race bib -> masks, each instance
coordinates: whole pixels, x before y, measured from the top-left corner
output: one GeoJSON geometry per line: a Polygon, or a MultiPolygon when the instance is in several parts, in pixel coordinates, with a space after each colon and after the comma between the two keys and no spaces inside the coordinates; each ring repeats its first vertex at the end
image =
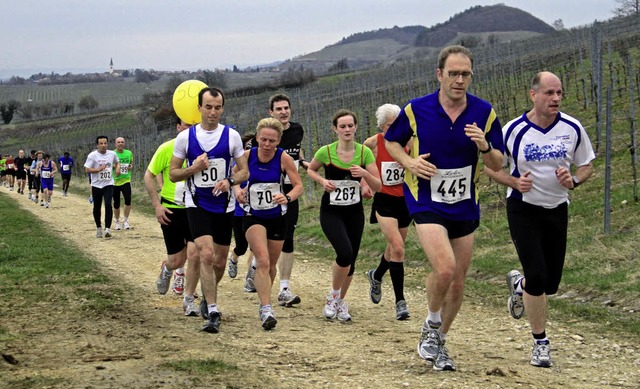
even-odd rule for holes
{"type": "Polygon", "coordinates": [[[451,204],[470,199],[471,197],[470,188],[472,168],[470,165],[466,167],[457,169],[438,169],[436,174],[431,179],[431,199],[435,202],[451,204]]]}
{"type": "Polygon", "coordinates": [[[11,163],[7,165],[8,170],[9,169],[13,169],[14,168],[14,164],[11,163]]]}
{"type": "MultiPolygon", "coordinates": [[[[299,160],[294,160],[294,163],[296,171],[299,169],[300,164],[299,160]]],[[[287,184],[291,184],[291,183],[290,179],[288,175],[285,175],[284,183],[287,184]]]]}
{"type": "Polygon", "coordinates": [[[404,183],[404,170],[403,166],[399,163],[395,161],[390,162],[388,161],[383,161],[381,164],[382,183],[386,186],[392,186],[404,183]]]}
{"type": "Polygon", "coordinates": [[[126,175],[129,172],[130,166],[129,164],[120,164],[120,174],[126,175]]]}
{"type": "Polygon", "coordinates": [[[65,171],[69,171],[70,169],[70,165],[68,164],[64,165],[62,165],[62,170],[65,171]]]}
{"type": "Polygon", "coordinates": [[[41,178],[47,179],[51,178],[51,172],[49,171],[41,171],[41,178]]]}
{"type": "Polygon", "coordinates": [[[98,180],[101,181],[110,181],[112,176],[112,173],[110,169],[105,169],[99,172],[98,173],[98,180]]]}
{"type": "Polygon", "coordinates": [[[252,209],[257,210],[265,210],[274,208],[278,206],[274,199],[277,194],[281,193],[279,183],[259,183],[257,184],[250,185],[249,190],[249,202],[252,209]]]}
{"type": "Polygon", "coordinates": [[[351,205],[359,203],[361,199],[360,194],[360,186],[359,182],[351,180],[335,180],[333,182],[336,187],[334,191],[329,193],[331,205],[344,206],[351,205]]]}
{"type": "Polygon", "coordinates": [[[194,182],[197,187],[203,188],[207,188],[214,187],[217,182],[225,178],[225,170],[226,164],[224,159],[220,158],[208,159],[208,167],[204,170],[194,174],[194,182]]]}

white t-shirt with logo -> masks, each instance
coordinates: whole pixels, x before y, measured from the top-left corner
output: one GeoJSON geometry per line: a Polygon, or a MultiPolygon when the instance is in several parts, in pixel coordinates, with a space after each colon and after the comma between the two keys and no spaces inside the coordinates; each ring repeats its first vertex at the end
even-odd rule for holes
{"type": "Polygon", "coordinates": [[[120,161],[114,151],[108,150],[103,154],[96,150],[95,150],[89,154],[83,167],[90,168],[97,168],[101,165],[106,165],[105,169],[99,172],[91,173],[91,187],[102,188],[110,185],[114,185],[113,167],[120,161]]]}

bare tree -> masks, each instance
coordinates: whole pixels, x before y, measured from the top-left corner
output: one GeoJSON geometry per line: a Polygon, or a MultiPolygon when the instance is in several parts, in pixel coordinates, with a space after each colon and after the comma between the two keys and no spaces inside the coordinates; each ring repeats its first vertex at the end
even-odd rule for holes
{"type": "Polygon", "coordinates": [[[636,14],[640,14],[640,0],[614,0],[619,5],[612,10],[613,14],[617,17],[621,17],[636,14]]]}
{"type": "Polygon", "coordinates": [[[552,25],[553,25],[554,29],[559,30],[564,30],[565,28],[564,24],[562,19],[558,19],[554,21],[552,25]]]}

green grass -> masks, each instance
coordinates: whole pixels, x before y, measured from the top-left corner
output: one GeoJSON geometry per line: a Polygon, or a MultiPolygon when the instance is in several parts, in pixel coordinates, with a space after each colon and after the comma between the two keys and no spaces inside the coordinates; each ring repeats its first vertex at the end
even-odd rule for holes
{"type": "Polygon", "coordinates": [[[218,374],[228,372],[237,371],[238,367],[232,364],[228,364],[222,361],[215,359],[207,359],[203,360],[195,359],[187,359],[184,360],[169,362],[162,364],[161,367],[167,368],[192,374],[202,375],[209,374],[218,374]]]}
{"type": "Polygon", "coordinates": [[[84,255],[71,243],[62,239],[30,213],[22,210],[16,201],[5,194],[0,194],[0,231],[4,231],[0,237],[0,293],[5,301],[11,301],[10,307],[3,304],[0,308],[0,316],[9,317],[12,311],[19,309],[26,309],[43,300],[48,301],[52,294],[56,294],[56,303],[60,308],[73,310],[80,309],[85,314],[100,316],[105,312],[122,304],[124,291],[107,276],[102,273],[94,260],[84,255]],[[69,304],[73,301],[82,301],[82,304],[69,304]]]}

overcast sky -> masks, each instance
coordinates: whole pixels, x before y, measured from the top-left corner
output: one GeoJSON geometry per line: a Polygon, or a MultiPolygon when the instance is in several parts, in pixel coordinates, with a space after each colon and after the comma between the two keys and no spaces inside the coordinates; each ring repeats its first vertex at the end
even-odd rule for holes
{"type": "Polygon", "coordinates": [[[0,77],[19,72],[28,76],[34,70],[60,73],[77,70],[96,71],[107,70],[111,57],[117,69],[192,70],[250,66],[269,63],[316,51],[354,33],[396,26],[420,25],[428,27],[446,21],[453,15],[475,5],[492,5],[500,3],[521,9],[550,24],[561,18],[567,28],[610,19],[615,0],[508,0],[498,1],[464,0],[451,1],[441,0],[196,0],[0,0],[0,77]]]}

